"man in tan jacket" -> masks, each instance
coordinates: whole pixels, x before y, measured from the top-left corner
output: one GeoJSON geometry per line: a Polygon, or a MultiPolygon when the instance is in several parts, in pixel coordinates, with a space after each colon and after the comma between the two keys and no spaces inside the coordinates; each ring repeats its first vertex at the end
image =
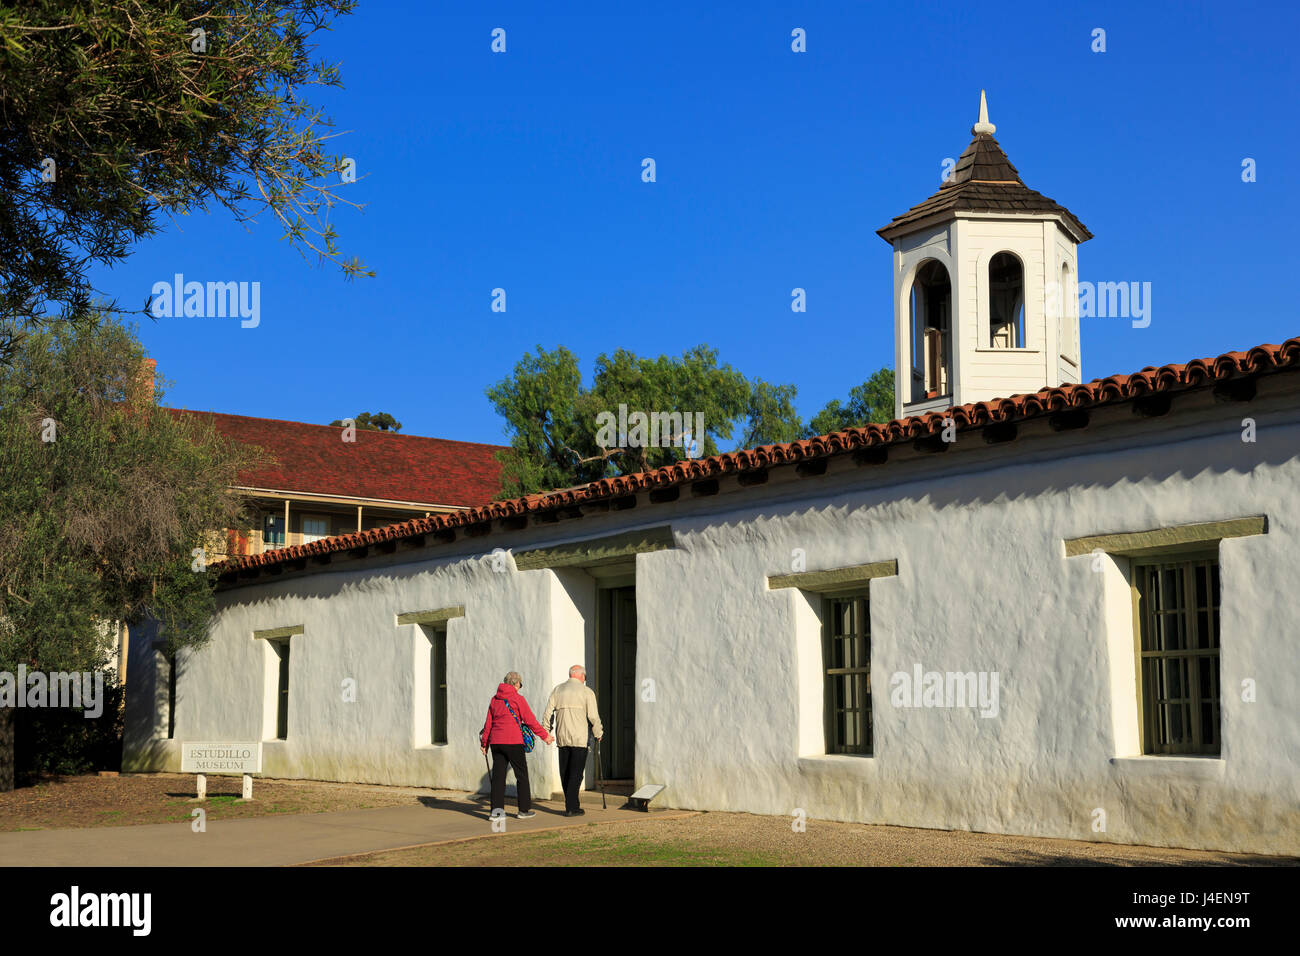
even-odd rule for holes
{"type": "Polygon", "coordinates": [[[559,746],[559,766],[566,806],[565,816],[574,816],[584,814],[579,804],[579,795],[588,752],[588,723],[598,742],[603,737],[603,728],[599,717],[595,693],[585,683],[586,672],[582,664],[571,666],[568,680],[556,686],[549,697],[542,719],[542,725],[548,728],[553,714],[555,718],[555,739],[559,746]]]}

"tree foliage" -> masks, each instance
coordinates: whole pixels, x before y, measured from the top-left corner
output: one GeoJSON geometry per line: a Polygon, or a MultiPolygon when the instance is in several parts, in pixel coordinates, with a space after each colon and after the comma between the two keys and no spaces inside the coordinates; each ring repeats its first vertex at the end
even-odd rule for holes
{"type": "Polygon", "coordinates": [[[765,444],[786,443],[803,437],[801,421],[793,405],[798,389],[793,385],[776,385],[760,381],[754,383],[747,410],[746,423],[739,447],[750,448],[765,444]]]}
{"type": "MultiPolygon", "coordinates": [[[[352,420],[356,428],[364,430],[390,431],[395,432],[400,431],[402,424],[389,414],[384,412],[376,413],[361,412],[352,420]]],[[[346,426],[346,421],[337,419],[329,423],[335,427],[346,426]]]]}
{"type": "Polygon", "coordinates": [[[894,373],[892,368],[885,367],[878,370],[864,383],[851,389],[847,404],[843,404],[837,399],[830,402],[810,422],[806,432],[807,438],[867,424],[884,424],[893,418],[895,391],[894,373]]]}
{"type": "Polygon", "coordinates": [[[328,211],[341,200],[324,178],[343,169],[343,158],[326,153],[330,120],[303,98],[307,86],[341,86],[337,66],[311,60],[310,36],[353,8],[353,0],[80,0],[34,0],[0,6],[0,250],[0,315],[10,318],[0,342],[0,361],[15,347],[15,339],[56,313],[68,318],[87,314],[93,291],[86,277],[88,263],[114,264],[124,258],[133,242],[159,231],[159,216],[221,206],[245,223],[267,209],[299,252],[310,250],[340,266],[346,275],[369,274],[357,259],[341,256],[328,211]]]}
{"type": "Polygon", "coordinates": [[[214,603],[211,580],[193,549],[211,547],[213,530],[241,526],[241,501],[230,491],[240,471],[262,461],[259,451],[221,439],[208,422],[159,407],[160,391],[151,377],[141,380],[143,353],[131,330],[112,317],[94,313],[83,320],[24,335],[8,365],[0,365],[0,670],[13,670],[21,663],[32,669],[85,671],[103,667],[112,639],[111,621],[138,622],[147,616],[158,620],[170,648],[202,645],[214,603]]]}
{"type": "Polygon", "coordinates": [[[504,464],[502,497],[532,493],[656,467],[688,456],[687,435],[668,435],[669,447],[640,444],[632,431],[602,435],[601,416],[617,419],[622,404],[625,420],[634,412],[677,412],[684,416],[703,415],[704,435],[689,435],[699,454],[716,454],[718,440],[731,437],[735,423],[748,409],[753,387],[730,365],[718,365],[716,351],[702,345],[684,352],[681,357],[642,358],[625,349],[597,357],[591,386],[584,385],[576,355],[562,346],[548,352],[539,347],[516,365],[513,376],[488,389],[487,394],[506,421],[511,440],[511,452],[500,456],[504,464]]]}
{"type": "MultiPolygon", "coordinates": [[[[503,463],[502,498],[568,487],[605,477],[642,471],[688,457],[716,454],[724,440],[739,448],[788,441],[823,433],[805,427],[795,408],[796,386],[748,379],[729,365],[719,365],[717,351],[702,344],[675,357],[644,358],[622,349],[596,359],[591,385],[585,385],[576,354],[562,346],[548,352],[541,347],[523,357],[511,376],[487,390],[487,395],[505,420],[511,448],[498,456],[503,463]],[[647,443],[631,429],[611,435],[601,424],[619,416],[621,405],[629,422],[633,412],[683,414],[683,430],[691,431],[696,411],[703,415],[704,430],[695,449],[671,441],[666,447],[647,443]]],[[[813,427],[832,422],[834,429],[890,418],[893,400],[892,373],[884,368],[851,392],[848,406],[832,401],[813,421],[813,427]]]]}

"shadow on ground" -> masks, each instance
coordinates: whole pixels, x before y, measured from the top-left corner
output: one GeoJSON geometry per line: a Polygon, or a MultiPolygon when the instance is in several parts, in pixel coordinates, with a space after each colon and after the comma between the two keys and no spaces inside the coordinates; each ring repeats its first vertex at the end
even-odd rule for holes
{"type": "MultiPolygon", "coordinates": [[[[490,794],[474,794],[468,798],[469,802],[462,800],[450,800],[427,796],[417,798],[420,804],[430,809],[453,811],[477,818],[490,819],[490,794]]],[[[532,809],[539,814],[564,818],[563,811],[546,806],[534,801],[532,809]]],[[[513,818],[516,808],[512,799],[508,797],[506,806],[507,814],[513,818]]]]}
{"type": "Polygon", "coordinates": [[[1085,867],[1108,868],[1164,866],[1196,868],[1213,867],[1289,867],[1300,866],[1300,858],[1256,855],[1244,856],[1236,854],[1199,859],[1156,859],[1148,857],[1093,859],[1070,854],[1021,850],[1016,850],[982,858],[979,865],[992,866],[1085,867]]]}

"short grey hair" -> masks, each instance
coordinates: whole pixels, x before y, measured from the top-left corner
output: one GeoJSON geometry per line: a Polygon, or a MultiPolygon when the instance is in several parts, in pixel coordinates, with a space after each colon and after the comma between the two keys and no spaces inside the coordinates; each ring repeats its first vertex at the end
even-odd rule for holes
{"type": "Polygon", "coordinates": [[[586,676],[585,667],[581,664],[575,664],[569,668],[569,678],[584,677],[586,676]]]}
{"type": "Polygon", "coordinates": [[[518,672],[510,671],[505,676],[503,683],[515,685],[522,688],[522,677],[518,672]]]}

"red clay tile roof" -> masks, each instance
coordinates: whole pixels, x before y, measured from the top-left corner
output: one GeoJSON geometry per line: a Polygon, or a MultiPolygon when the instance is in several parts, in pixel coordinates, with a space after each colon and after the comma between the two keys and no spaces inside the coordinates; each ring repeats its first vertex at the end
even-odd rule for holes
{"type": "Polygon", "coordinates": [[[695,460],[680,461],[651,471],[604,479],[570,489],[496,502],[468,511],[416,519],[389,526],[243,557],[213,567],[223,583],[235,583],[241,571],[256,577],[257,569],[351,549],[472,526],[489,525],[493,520],[558,510],[716,477],[760,471],[771,466],[794,464],[939,435],[948,416],[953,418],[959,430],[1020,421],[1052,413],[1087,409],[1216,385],[1240,376],[1277,371],[1300,371],[1300,336],[1279,345],[1261,345],[1251,349],[1159,368],[1148,366],[1137,373],[1044,389],[1035,393],[970,404],[877,425],[851,428],[811,439],[758,447],[695,460]]]}
{"type": "Polygon", "coordinates": [[[1000,146],[990,133],[979,132],[959,159],[950,178],[942,184],[938,192],[893,220],[876,232],[888,241],[911,231],[908,227],[942,213],[953,214],[959,211],[991,213],[1051,213],[1059,216],[1074,228],[1081,242],[1091,238],[1092,234],[1069,210],[1025,185],[1000,146]]]}
{"type": "Polygon", "coordinates": [[[342,427],[338,427],[209,412],[171,409],[174,414],[199,417],[213,423],[218,433],[229,439],[261,447],[277,460],[273,467],[241,473],[240,482],[245,487],[320,495],[330,495],[459,507],[480,507],[498,495],[500,466],[493,455],[503,447],[359,429],[354,444],[341,441],[342,427]]]}

